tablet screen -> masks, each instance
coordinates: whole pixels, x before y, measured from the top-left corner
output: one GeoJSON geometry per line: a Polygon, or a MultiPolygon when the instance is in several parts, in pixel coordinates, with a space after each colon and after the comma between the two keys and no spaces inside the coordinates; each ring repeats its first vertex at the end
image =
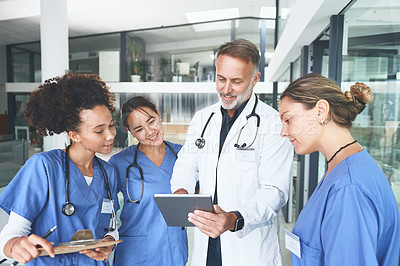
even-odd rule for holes
{"type": "Polygon", "coordinates": [[[196,210],[202,210],[206,211],[213,212],[212,198],[211,195],[201,194],[154,194],[154,197],[159,208],[168,226],[173,226],[186,227],[195,226],[190,222],[188,220],[188,213],[193,212],[196,210]]]}

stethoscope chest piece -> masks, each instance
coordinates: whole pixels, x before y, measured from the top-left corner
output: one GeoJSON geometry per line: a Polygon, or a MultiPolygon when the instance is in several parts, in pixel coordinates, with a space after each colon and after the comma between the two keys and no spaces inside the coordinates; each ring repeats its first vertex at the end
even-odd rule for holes
{"type": "Polygon", "coordinates": [[[198,149],[202,149],[205,145],[205,139],[201,137],[197,139],[196,138],[195,145],[196,145],[198,149]]]}
{"type": "Polygon", "coordinates": [[[67,203],[63,205],[62,209],[62,213],[67,216],[71,216],[73,215],[75,211],[75,207],[72,203],[68,202],[67,203]]]}

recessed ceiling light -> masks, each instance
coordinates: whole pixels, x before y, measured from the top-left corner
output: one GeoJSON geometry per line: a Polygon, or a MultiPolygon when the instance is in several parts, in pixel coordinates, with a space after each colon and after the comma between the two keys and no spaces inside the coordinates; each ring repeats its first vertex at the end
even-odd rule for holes
{"type": "Polygon", "coordinates": [[[276,17],[276,7],[261,7],[260,14],[260,18],[264,18],[275,19],[276,17]]]}
{"type": "Polygon", "coordinates": [[[228,8],[226,9],[220,9],[204,11],[194,12],[189,12],[185,13],[187,20],[191,23],[203,22],[207,21],[220,20],[234,18],[239,18],[239,9],[237,8],[228,8]]]}

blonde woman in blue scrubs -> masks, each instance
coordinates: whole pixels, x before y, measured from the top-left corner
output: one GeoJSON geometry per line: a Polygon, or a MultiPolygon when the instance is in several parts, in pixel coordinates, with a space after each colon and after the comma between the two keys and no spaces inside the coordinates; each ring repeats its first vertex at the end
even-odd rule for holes
{"type": "Polygon", "coordinates": [[[399,255],[399,232],[400,228],[398,207],[390,185],[384,174],[370,154],[351,136],[349,129],[357,116],[373,98],[370,88],[362,83],[356,83],[345,93],[332,81],[318,74],[309,74],[291,83],[286,90],[282,93],[279,111],[283,124],[281,135],[289,138],[298,154],[307,154],[317,151],[321,152],[327,160],[328,167],[327,171],[301,212],[293,230],[294,234],[300,238],[299,246],[302,258],[292,254],[292,265],[330,265],[335,266],[339,265],[364,266],[372,265],[389,266],[398,265],[399,255]]]}

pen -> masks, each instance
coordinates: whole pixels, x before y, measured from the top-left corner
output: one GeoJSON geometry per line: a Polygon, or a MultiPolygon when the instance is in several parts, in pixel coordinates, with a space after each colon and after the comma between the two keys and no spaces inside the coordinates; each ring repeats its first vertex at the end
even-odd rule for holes
{"type": "Polygon", "coordinates": [[[53,233],[57,227],[57,225],[53,227],[46,232],[42,237],[42,238],[46,239],[49,235],[53,233]]]}
{"type": "MultiPolygon", "coordinates": [[[[58,226],[55,226],[51,228],[41,237],[45,239],[54,232],[57,227],[58,226]]],[[[14,266],[18,264],[18,263],[19,262],[15,261],[10,265],[14,265],[14,266]]]]}

